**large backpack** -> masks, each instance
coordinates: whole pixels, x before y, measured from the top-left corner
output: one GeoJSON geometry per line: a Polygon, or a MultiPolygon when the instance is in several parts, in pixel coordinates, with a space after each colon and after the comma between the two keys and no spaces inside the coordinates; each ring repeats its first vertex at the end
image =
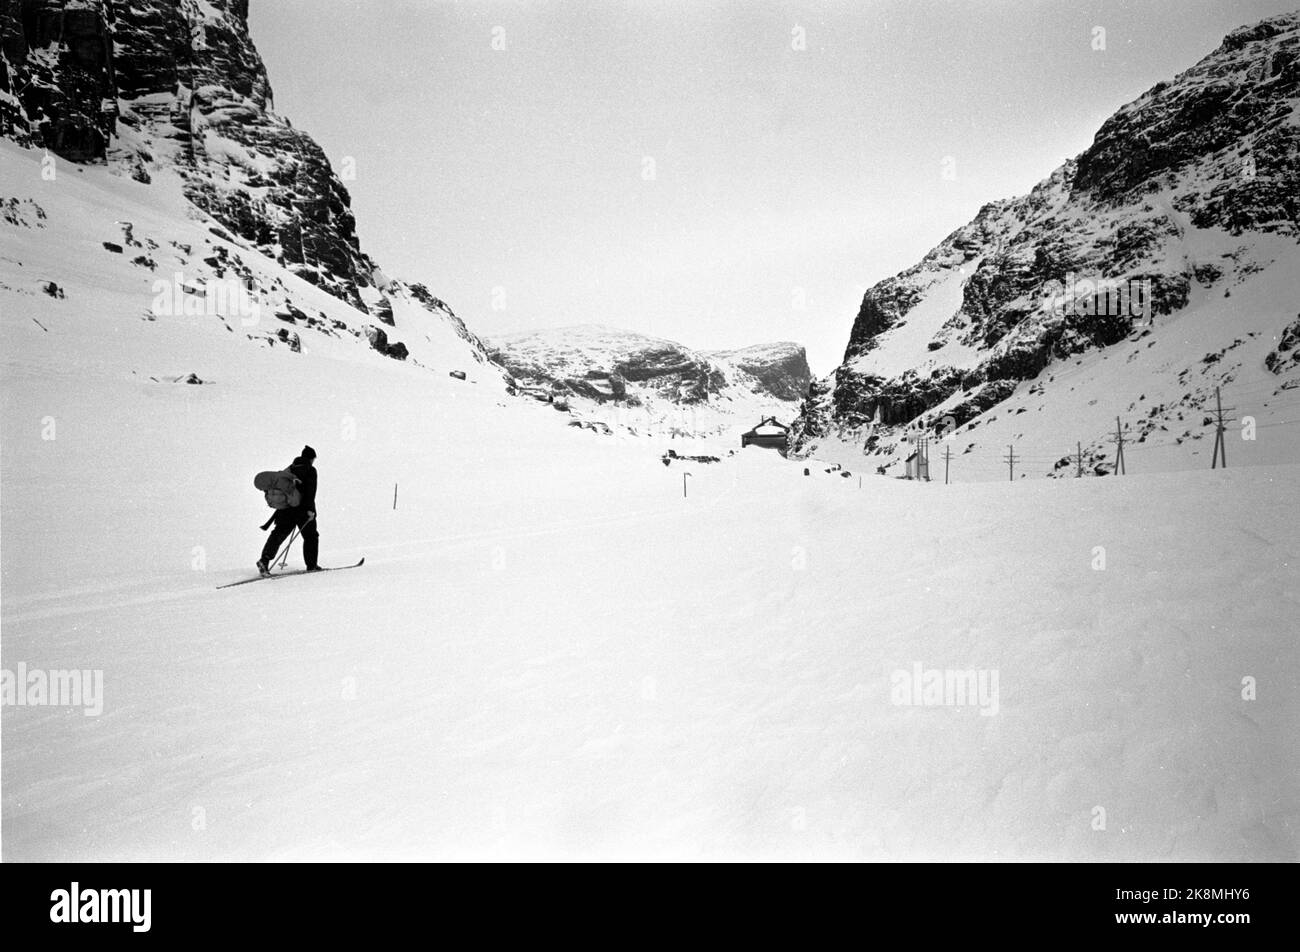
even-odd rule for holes
{"type": "Polygon", "coordinates": [[[264,492],[266,503],[273,509],[293,508],[299,506],[301,501],[298,478],[288,471],[265,471],[257,474],[254,480],[254,487],[264,492]]]}

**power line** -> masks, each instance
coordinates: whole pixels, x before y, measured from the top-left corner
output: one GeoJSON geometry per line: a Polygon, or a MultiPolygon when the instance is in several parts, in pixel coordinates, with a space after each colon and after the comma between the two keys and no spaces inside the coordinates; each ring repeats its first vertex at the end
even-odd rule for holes
{"type": "Polygon", "coordinates": [[[1227,469],[1226,458],[1225,422],[1224,422],[1220,388],[1216,386],[1215,390],[1217,422],[1215,428],[1215,443],[1212,452],[1212,469],[1216,468],[1218,459],[1222,461],[1223,468],[1227,469]]]}
{"type": "Polygon", "coordinates": [[[1116,451],[1115,472],[1120,475],[1126,475],[1124,453],[1123,455],[1124,439],[1123,428],[1120,421],[1120,417],[1116,415],[1116,435],[1115,439],[1117,447],[1116,451]]]}
{"type": "MultiPolygon", "coordinates": [[[[1205,432],[1198,427],[1213,426],[1216,435],[1212,450],[1212,468],[1226,467],[1226,428],[1242,420],[1226,414],[1240,407],[1222,405],[1222,384],[1215,387],[1215,402],[1212,407],[1199,404],[1173,404],[1170,411],[1202,414],[1207,419],[1174,421],[1171,417],[1159,424],[1154,417],[1139,418],[1137,425],[1125,423],[1120,416],[1116,416],[1114,434],[1102,441],[1115,444],[1113,475],[1126,475],[1126,449],[1175,449],[1190,450],[1199,457],[1204,447],[1198,445],[1205,432]],[[1179,437],[1166,424],[1186,425],[1187,431],[1179,437]],[[1166,439],[1148,439],[1148,435],[1164,435],[1166,439]],[[1142,427],[1147,421],[1151,424],[1149,430],[1142,427]]],[[[1066,474],[1070,463],[1074,463],[1075,479],[1083,476],[1082,442],[1077,440],[1074,452],[1038,446],[1022,447],[1013,440],[998,460],[990,459],[991,446],[978,447],[972,437],[976,433],[965,425],[943,435],[946,485],[955,475],[969,482],[995,481],[1003,464],[1008,466],[1008,479],[1014,482],[1016,462],[1022,465],[1022,478],[1038,473],[1044,478],[1058,478],[1066,474]],[[964,451],[954,454],[953,445],[964,441],[969,443],[964,451]]],[[[1256,428],[1300,425],[1300,418],[1254,424],[1256,428]]],[[[1269,404],[1263,400],[1263,410],[1300,409],[1300,403],[1269,404]]],[[[928,464],[929,437],[921,435],[914,448],[920,451],[928,464]]],[[[1234,392],[1240,399],[1243,388],[1234,388],[1234,392]]],[[[1095,442],[1090,442],[1090,454],[1095,454],[1095,442]]],[[[1264,387],[1277,393],[1281,387],[1264,387]]],[[[1066,375],[1054,375],[1054,382],[1066,375]]],[[[1191,470],[1173,469],[1167,471],[1178,472],[1191,470]]]]}
{"type": "MultiPolygon", "coordinates": [[[[1270,404],[1266,403],[1262,404],[1260,409],[1275,410],[1300,408],[1300,402],[1295,403],[1277,404],[1270,404]]],[[[1249,406],[1245,409],[1251,409],[1249,406]]]]}

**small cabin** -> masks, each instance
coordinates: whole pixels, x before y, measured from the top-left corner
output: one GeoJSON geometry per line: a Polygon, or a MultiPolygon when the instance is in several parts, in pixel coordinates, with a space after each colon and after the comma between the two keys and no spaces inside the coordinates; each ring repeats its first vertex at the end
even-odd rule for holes
{"type": "Polygon", "coordinates": [[[905,479],[929,480],[928,463],[928,454],[914,450],[905,460],[905,479]]]}
{"type": "Polygon", "coordinates": [[[752,429],[742,435],[741,442],[742,448],[752,445],[767,448],[776,449],[784,455],[788,446],[789,428],[779,423],[772,416],[764,419],[752,429]]]}

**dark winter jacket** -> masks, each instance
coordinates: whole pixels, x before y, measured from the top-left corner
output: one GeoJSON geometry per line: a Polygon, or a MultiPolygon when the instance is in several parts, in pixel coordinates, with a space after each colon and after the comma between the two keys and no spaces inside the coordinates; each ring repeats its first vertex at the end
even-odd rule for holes
{"type": "Polygon", "coordinates": [[[298,508],[304,511],[316,512],[317,473],[310,459],[297,457],[288,469],[299,481],[300,503],[298,508]]]}

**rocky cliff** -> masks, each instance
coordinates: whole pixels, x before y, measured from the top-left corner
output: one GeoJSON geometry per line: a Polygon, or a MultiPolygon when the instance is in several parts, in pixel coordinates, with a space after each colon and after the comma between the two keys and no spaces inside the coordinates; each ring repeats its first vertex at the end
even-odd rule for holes
{"type": "Polygon", "coordinates": [[[707,352],[707,356],[719,362],[736,368],[753,378],[753,388],[758,392],[765,392],[780,400],[799,400],[806,396],[812,377],[804,346],[791,342],[779,342],[752,346],[735,350],[707,352]]]}
{"type": "Polygon", "coordinates": [[[875,440],[885,453],[899,449],[889,438],[890,428],[960,426],[972,422],[1049,369],[1090,351],[1132,347],[1205,298],[1230,296],[1234,287],[1269,269],[1296,267],[1300,201],[1300,14],[1288,14],[1237,30],[1193,68],[1150,90],[1106,121],[1085,153],[1067,162],[1023,197],[989,203],[911,268],[868,289],[854,322],[843,362],[830,377],[815,384],[795,426],[795,445],[803,451],[876,422],[875,440]]]}
{"type": "MultiPolygon", "coordinates": [[[[482,346],[446,305],[421,286],[388,280],[361,250],[347,190],[318,144],[275,111],[267,72],[248,32],[248,0],[0,0],[0,132],[22,145],[46,149],[58,161],[104,166],[148,185],[159,175],[179,177],[183,197],[203,216],[211,216],[218,238],[270,257],[282,268],[352,306],[360,315],[354,333],[386,356],[405,360],[410,352],[405,342],[389,339],[408,330],[394,325],[394,294],[416,307],[414,333],[425,334],[425,318],[432,315],[469,347],[475,360],[485,360],[482,346]]],[[[280,288],[254,288],[249,268],[238,264],[239,250],[223,249],[231,260],[194,279],[242,274],[254,292],[267,291],[274,309],[290,317],[302,307],[286,300],[280,288]]]]}
{"type": "Polygon", "coordinates": [[[317,143],[275,112],[267,72],[247,32],[247,0],[4,0],[0,7],[0,47],[5,63],[0,75],[0,122],[6,135],[22,143],[40,146],[71,162],[108,162],[146,183],[161,168],[175,168],[184,176],[186,197],[233,233],[337,297],[364,308],[356,288],[372,285],[373,264],[360,250],[347,191],[317,143]]]}

